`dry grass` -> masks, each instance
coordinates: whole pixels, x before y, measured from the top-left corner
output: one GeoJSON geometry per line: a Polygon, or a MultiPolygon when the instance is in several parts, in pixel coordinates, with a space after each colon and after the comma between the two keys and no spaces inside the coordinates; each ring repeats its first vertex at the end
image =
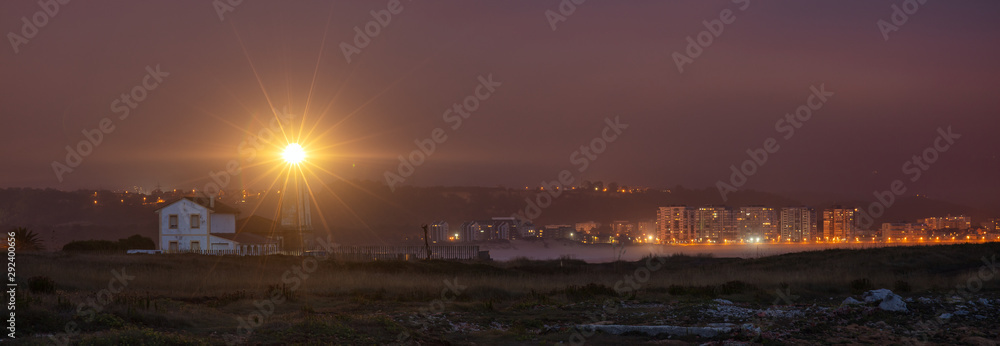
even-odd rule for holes
{"type": "MultiPolygon", "coordinates": [[[[842,298],[863,287],[895,289],[905,288],[921,294],[930,291],[944,293],[974,274],[983,265],[981,258],[1000,254],[1000,243],[845,250],[829,250],[750,259],[675,256],[647,261],[589,264],[576,260],[485,262],[416,261],[345,262],[320,261],[306,279],[289,280],[307,259],[299,257],[223,257],[192,255],[102,255],[57,253],[19,254],[19,277],[45,276],[55,281],[55,293],[31,293],[24,295],[35,333],[59,332],[68,321],[78,321],[77,305],[95,297],[115,276],[117,270],[135,277],[103,312],[103,322],[84,323],[86,336],[105,329],[121,331],[107,337],[111,340],[145,337],[151,331],[128,328],[151,328],[172,333],[166,339],[232,333],[238,328],[237,318],[260,310],[255,304],[267,296],[270,288],[283,292],[290,300],[276,306],[274,320],[302,330],[312,330],[345,343],[384,343],[393,341],[377,331],[380,325],[389,330],[405,328],[382,319],[387,314],[412,314],[440,297],[449,280],[466,287],[447,310],[514,317],[539,304],[556,307],[583,301],[597,301],[616,296],[615,284],[648,270],[652,273],[632,299],[651,301],[701,300],[719,296],[738,301],[765,304],[773,302],[777,288],[806,299],[842,298]],[[347,320],[329,320],[328,316],[346,316],[347,320]],[[346,333],[352,330],[368,331],[363,333],[346,333]],[[327,316],[316,320],[309,316],[327,316]]],[[[551,320],[577,320],[582,317],[555,310],[545,310],[551,320]]],[[[259,337],[278,338],[283,327],[264,328],[259,337]]],[[[985,281],[983,291],[1000,291],[1000,280],[985,281]]]]}
{"type": "MultiPolygon", "coordinates": [[[[303,258],[281,256],[265,257],[227,257],[188,255],[101,255],[48,253],[22,255],[23,276],[46,276],[54,280],[58,290],[93,292],[105,288],[114,276],[113,271],[122,271],[135,277],[126,289],[133,292],[148,292],[156,296],[182,299],[246,291],[263,293],[269,286],[301,282],[297,295],[335,296],[362,291],[382,291],[390,295],[402,295],[417,292],[432,293],[440,291],[445,280],[457,280],[459,284],[471,287],[488,287],[520,295],[531,291],[544,292],[595,283],[610,286],[646,266],[644,261],[613,264],[589,264],[576,260],[528,261],[520,260],[503,263],[447,262],[443,261],[351,263],[320,261],[316,270],[300,281],[293,271],[303,266],[303,258]]],[[[763,288],[775,287],[785,284],[803,287],[828,287],[835,291],[845,291],[853,280],[868,278],[874,286],[891,287],[898,281],[907,281],[913,290],[946,289],[962,277],[978,270],[982,258],[1000,254],[998,243],[853,250],[831,250],[749,259],[674,256],[666,258],[662,269],[654,270],[642,288],[653,289],[674,286],[705,286],[739,281],[763,288]]]]}

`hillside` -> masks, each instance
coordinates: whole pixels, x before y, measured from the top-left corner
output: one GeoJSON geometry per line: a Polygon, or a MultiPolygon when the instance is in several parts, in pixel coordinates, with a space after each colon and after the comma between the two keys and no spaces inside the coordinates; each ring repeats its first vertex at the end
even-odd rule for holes
{"type": "MultiPolygon", "coordinates": [[[[340,243],[388,244],[421,237],[420,224],[443,220],[456,228],[464,221],[511,215],[527,206],[526,198],[536,198],[541,191],[495,187],[404,187],[392,192],[380,183],[368,181],[340,181],[313,187],[316,198],[313,208],[314,225],[321,229],[329,229],[340,243]]],[[[58,249],[68,241],[92,239],[120,239],[136,233],[150,238],[156,235],[155,205],[141,203],[142,195],[131,194],[128,200],[119,201],[115,194],[105,191],[95,196],[95,191],[73,191],[9,188],[0,190],[0,228],[27,227],[40,234],[48,249],[58,249]]],[[[591,220],[606,224],[615,220],[654,220],[658,206],[677,204],[697,206],[722,203],[715,189],[691,189],[676,187],[668,190],[653,190],[635,193],[621,193],[586,191],[566,191],[552,200],[550,207],[540,209],[536,224],[569,224],[591,220]]],[[[912,220],[923,217],[964,214],[972,216],[975,225],[985,218],[1000,215],[997,211],[987,211],[922,197],[905,197],[898,200],[876,223],[912,220]]],[[[240,218],[254,215],[274,220],[277,216],[278,197],[274,193],[242,202],[229,197],[225,202],[239,207],[243,213],[240,218]]],[[[741,191],[731,195],[728,206],[757,205],[779,206],[800,205],[798,201],[778,195],[754,191],[741,191]]],[[[860,205],[871,201],[845,201],[831,200],[823,205],[811,205],[818,209],[835,204],[860,205]]]]}

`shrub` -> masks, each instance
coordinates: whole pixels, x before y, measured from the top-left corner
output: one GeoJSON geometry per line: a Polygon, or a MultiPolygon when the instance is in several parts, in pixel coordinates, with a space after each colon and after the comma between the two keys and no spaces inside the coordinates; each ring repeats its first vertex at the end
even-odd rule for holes
{"type": "Polygon", "coordinates": [[[567,298],[573,301],[581,301],[593,298],[597,296],[614,296],[618,293],[612,288],[601,284],[589,283],[586,285],[580,287],[571,285],[566,288],[565,291],[567,298]]]}
{"type": "Polygon", "coordinates": [[[131,249],[139,249],[150,250],[155,249],[155,244],[152,239],[138,235],[134,235],[124,239],[120,239],[116,242],[107,240],[96,240],[74,241],[64,245],[62,251],[123,251],[131,249]]]}
{"type": "Polygon", "coordinates": [[[65,314],[61,314],[57,312],[44,309],[18,307],[17,317],[18,321],[17,330],[18,336],[23,335],[30,335],[44,333],[58,333],[63,332],[66,325],[70,320],[65,314]]]}
{"type": "Polygon", "coordinates": [[[285,283],[279,284],[269,285],[265,294],[266,297],[283,297],[284,300],[289,301],[294,301],[295,296],[294,294],[294,290],[290,289],[285,283]]]}
{"type": "Polygon", "coordinates": [[[85,241],[74,241],[64,245],[62,251],[117,251],[121,250],[118,243],[116,242],[105,240],[87,240],[85,241]]]}
{"type": "Polygon", "coordinates": [[[474,286],[468,288],[457,296],[456,300],[461,301],[502,301],[510,299],[513,295],[509,292],[501,288],[485,286],[474,286]]]}
{"type": "Polygon", "coordinates": [[[151,250],[155,249],[155,245],[154,241],[150,238],[146,237],[136,234],[124,239],[119,239],[118,243],[120,248],[124,250],[135,249],[147,250],[151,250]]]}
{"type": "Polygon", "coordinates": [[[30,292],[35,293],[43,293],[50,294],[55,292],[55,285],[54,281],[50,278],[45,276],[35,276],[28,279],[28,288],[30,292]]]}
{"type": "Polygon", "coordinates": [[[717,285],[716,293],[723,295],[739,294],[752,289],[755,288],[754,286],[741,281],[730,281],[718,286],[717,285]]]}
{"type": "Polygon", "coordinates": [[[857,279],[850,282],[850,286],[853,294],[858,294],[863,293],[873,288],[873,285],[870,279],[864,278],[860,278],[862,279],[857,279]]]}

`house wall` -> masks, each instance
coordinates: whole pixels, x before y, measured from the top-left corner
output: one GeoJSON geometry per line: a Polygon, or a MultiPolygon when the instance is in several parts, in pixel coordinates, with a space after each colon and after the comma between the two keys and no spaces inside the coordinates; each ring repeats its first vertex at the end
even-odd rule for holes
{"type": "Polygon", "coordinates": [[[211,233],[217,234],[222,233],[236,233],[235,223],[236,223],[236,214],[223,214],[213,213],[211,216],[211,233]]]}
{"type": "Polygon", "coordinates": [[[205,250],[209,249],[210,243],[209,239],[210,225],[209,221],[211,217],[208,209],[189,200],[183,199],[157,211],[159,215],[159,245],[161,250],[168,251],[170,242],[178,241],[178,251],[185,251],[191,250],[191,242],[195,241],[199,242],[201,249],[205,250]],[[198,228],[191,228],[190,221],[190,216],[196,214],[200,215],[200,222],[198,228]],[[177,228],[172,230],[169,226],[169,215],[177,215],[178,219],[177,228]]]}
{"type": "Polygon", "coordinates": [[[238,248],[238,244],[234,241],[214,236],[211,236],[211,250],[234,250],[238,248]]]}

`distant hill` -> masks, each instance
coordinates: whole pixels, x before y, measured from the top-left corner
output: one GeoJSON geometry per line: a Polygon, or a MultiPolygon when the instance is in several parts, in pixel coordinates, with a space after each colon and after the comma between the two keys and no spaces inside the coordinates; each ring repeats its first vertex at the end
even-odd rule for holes
{"type": "MultiPolygon", "coordinates": [[[[456,230],[464,221],[511,215],[527,206],[526,198],[534,199],[543,191],[494,187],[402,187],[393,192],[379,182],[365,181],[338,181],[325,184],[314,184],[313,223],[318,230],[329,230],[337,242],[345,244],[390,244],[406,240],[415,241],[422,236],[421,224],[445,220],[456,230]]],[[[142,204],[143,195],[130,194],[125,197],[106,191],[62,191],[50,189],[31,189],[9,188],[0,190],[0,227],[6,228],[21,226],[33,229],[41,236],[47,249],[57,249],[69,241],[96,239],[116,240],[135,234],[156,238],[155,204],[142,204]]],[[[697,206],[723,204],[716,189],[690,189],[678,186],[674,188],[633,193],[619,193],[575,190],[565,191],[535,218],[536,225],[571,223],[593,221],[605,224],[617,220],[641,221],[655,219],[657,207],[678,204],[697,206]]],[[[979,209],[922,197],[901,197],[876,222],[876,226],[882,222],[912,221],[926,217],[963,214],[971,216],[976,225],[985,218],[1000,216],[1000,212],[979,209]]],[[[270,220],[278,220],[278,194],[262,193],[260,197],[250,196],[246,200],[229,197],[224,201],[241,209],[240,220],[253,216],[246,224],[249,228],[270,228],[270,220]]],[[[730,194],[728,206],[763,205],[776,207],[802,205],[798,200],[771,193],[745,190],[730,194]]],[[[836,204],[855,206],[867,205],[873,201],[831,199],[824,203],[809,206],[820,209],[836,204]]],[[[819,196],[811,196],[813,200],[824,200],[819,196]]]]}
{"type": "Polygon", "coordinates": [[[116,240],[138,234],[146,237],[155,238],[157,231],[156,227],[155,204],[143,204],[143,195],[131,194],[125,198],[106,191],[94,195],[95,191],[75,191],[69,192],[51,189],[0,188],[0,228],[5,230],[14,227],[26,227],[36,232],[42,240],[46,250],[57,250],[67,243],[79,240],[116,240]]]}

